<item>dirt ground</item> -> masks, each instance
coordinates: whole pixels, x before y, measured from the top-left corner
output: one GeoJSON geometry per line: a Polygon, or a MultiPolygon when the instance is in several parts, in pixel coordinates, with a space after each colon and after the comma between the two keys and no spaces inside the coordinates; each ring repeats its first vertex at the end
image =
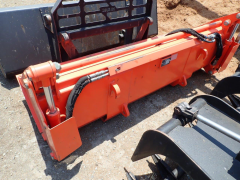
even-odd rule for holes
{"type": "MultiPolygon", "coordinates": [[[[7,80],[0,73],[0,175],[0,179],[84,179],[127,179],[123,168],[125,167],[136,175],[141,179],[149,179],[152,175],[152,161],[150,157],[133,163],[130,158],[143,133],[149,129],[155,129],[171,118],[174,106],[181,102],[189,100],[198,95],[205,94],[209,94],[218,81],[225,77],[233,74],[237,66],[237,59],[240,59],[240,52],[238,52],[232,59],[227,69],[222,73],[211,76],[200,70],[194,74],[188,81],[188,85],[185,87],[178,86],[174,87],[168,86],[129,105],[130,116],[126,118],[121,115],[119,115],[104,123],[99,120],[92,123],[78,130],[84,144],[70,156],[61,162],[53,161],[50,156],[50,149],[39,133],[27,106],[21,91],[15,79],[7,80]]],[[[158,0],[158,10],[159,34],[164,34],[178,28],[198,26],[211,20],[222,16],[240,11],[240,7],[239,0],[183,0],[176,8],[170,9],[165,8],[164,1],[158,0]]],[[[0,8],[53,2],[56,0],[0,0],[0,8]]]]}

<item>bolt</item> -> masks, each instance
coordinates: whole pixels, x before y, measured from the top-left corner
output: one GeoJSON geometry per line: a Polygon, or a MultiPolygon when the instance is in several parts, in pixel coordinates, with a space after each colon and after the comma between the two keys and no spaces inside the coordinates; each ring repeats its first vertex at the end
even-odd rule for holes
{"type": "Polygon", "coordinates": [[[59,79],[60,77],[59,73],[56,73],[56,79],[59,79]]]}
{"type": "Polygon", "coordinates": [[[66,33],[61,33],[62,36],[65,41],[69,41],[70,39],[68,34],[66,33]]]}
{"type": "Polygon", "coordinates": [[[123,34],[119,34],[119,38],[124,38],[124,35],[123,34]]]}
{"type": "Polygon", "coordinates": [[[53,62],[53,63],[55,67],[57,72],[60,72],[61,70],[61,65],[59,63],[55,62],[53,62]]]}
{"type": "Polygon", "coordinates": [[[121,67],[119,67],[114,70],[116,71],[120,71],[121,69],[121,67]]]}
{"type": "Polygon", "coordinates": [[[229,19],[225,21],[224,24],[226,26],[227,26],[231,23],[231,19],[230,21],[229,19]]]}
{"type": "Polygon", "coordinates": [[[27,83],[24,84],[26,89],[29,89],[29,87],[27,83]]]}
{"type": "Polygon", "coordinates": [[[236,17],[238,19],[240,19],[240,13],[238,13],[236,17]]]}
{"type": "Polygon", "coordinates": [[[49,25],[53,22],[52,21],[51,15],[48,14],[44,14],[43,16],[46,24],[49,25]]]}
{"type": "Polygon", "coordinates": [[[214,73],[212,71],[208,71],[208,74],[211,75],[214,73]]]}

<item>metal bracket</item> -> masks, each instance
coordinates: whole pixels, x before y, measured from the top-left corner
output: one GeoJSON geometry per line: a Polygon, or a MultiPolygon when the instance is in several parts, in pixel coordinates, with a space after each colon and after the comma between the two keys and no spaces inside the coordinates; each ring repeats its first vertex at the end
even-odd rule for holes
{"type": "Polygon", "coordinates": [[[177,180],[184,175],[184,171],[178,166],[176,169],[172,170],[171,167],[158,155],[156,154],[151,156],[153,160],[159,171],[162,178],[163,179],[173,180],[177,180]]]}
{"type": "Polygon", "coordinates": [[[52,18],[50,14],[45,14],[42,10],[41,8],[40,11],[43,23],[45,28],[53,34],[54,34],[52,22],[52,18]]]}
{"type": "Polygon", "coordinates": [[[186,118],[191,121],[194,120],[198,112],[198,109],[194,108],[196,107],[191,107],[188,103],[184,102],[183,102],[179,104],[174,108],[174,114],[180,116],[182,116],[186,118]]]}
{"type": "Polygon", "coordinates": [[[184,74],[181,80],[180,86],[184,86],[183,87],[187,85],[187,80],[185,75],[184,74]]]}
{"type": "Polygon", "coordinates": [[[122,112],[123,116],[128,117],[130,114],[128,107],[129,106],[125,103],[124,102],[122,112]]]}
{"type": "Polygon", "coordinates": [[[75,46],[69,37],[70,36],[66,33],[60,33],[59,38],[61,44],[63,48],[66,52],[69,58],[72,59],[76,58],[80,55],[79,54],[75,46]]]}
{"type": "Polygon", "coordinates": [[[114,82],[113,81],[110,85],[110,95],[113,96],[114,96],[115,93],[115,97],[116,99],[120,97],[120,95],[121,91],[119,86],[114,82]]]}
{"type": "Polygon", "coordinates": [[[142,24],[142,25],[139,32],[138,33],[134,41],[135,42],[140,40],[145,39],[147,38],[149,26],[153,24],[153,19],[151,17],[147,17],[146,22],[142,24]]]}
{"type": "Polygon", "coordinates": [[[200,49],[199,54],[197,60],[198,61],[203,61],[207,58],[208,54],[208,53],[207,49],[201,48],[200,49]]]}

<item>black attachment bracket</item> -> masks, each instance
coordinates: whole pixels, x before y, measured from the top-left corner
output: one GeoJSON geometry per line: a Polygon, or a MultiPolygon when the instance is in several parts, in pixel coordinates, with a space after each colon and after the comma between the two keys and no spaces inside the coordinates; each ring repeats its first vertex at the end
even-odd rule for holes
{"type": "Polygon", "coordinates": [[[239,83],[240,85],[240,76],[239,67],[238,67],[234,75],[232,76],[227,77],[218,82],[218,83],[213,90],[212,89],[211,95],[221,98],[223,98],[229,95],[235,94],[239,94],[240,92],[239,83]]]}
{"type": "Polygon", "coordinates": [[[179,104],[174,108],[174,115],[186,117],[184,118],[188,119],[186,120],[190,122],[194,120],[195,119],[198,112],[198,109],[194,107],[191,107],[188,103],[184,102],[183,102],[179,104]]]}
{"type": "Polygon", "coordinates": [[[162,178],[162,179],[167,180],[177,180],[181,178],[185,173],[179,166],[173,170],[171,168],[158,154],[156,154],[151,156],[153,160],[159,171],[162,178]]]}
{"type": "Polygon", "coordinates": [[[52,22],[52,18],[50,14],[45,14],[41,8],[40,10],[41,16],[43,23],[44,27],[52,34],[54,34],[53,26],[52,22]]]}

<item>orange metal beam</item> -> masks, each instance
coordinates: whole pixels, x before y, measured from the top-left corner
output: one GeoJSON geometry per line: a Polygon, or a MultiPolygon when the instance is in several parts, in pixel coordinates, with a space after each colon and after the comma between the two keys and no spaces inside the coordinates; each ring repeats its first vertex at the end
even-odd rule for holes
{"type": "Polygon", "coordinates": [[[49,145],[52,150],[52,157],[60,161],[83,144],[77,129],[100,118],[104,121],[108,120],[121,112],[125,116],[129,116],[128,104],[169,84],[187,86],[187,79],[191,77],[192,73],[202,68],[208,73],[213,73],[224,70],[235,52],[239,45],[233,38],[229,40],[230,35],[235,25],[240,22],[236,17],[237,13],[214,20],[207,24],[194,29],[203,34],[208,35],[217,32],[222,36],[224,48],[223,54],[216,65],[213,66],[211,63],[215,57],[216,49],[216,43],[207,43],[185,33],[178,33],[167,36],[159,36],[120,47],[83,57],[68,62],[60,63],[62,68],[58,76],[55,66],[50,62],[33,66],[25,70],[23,74],[17,76],[17,78],[40,132],[49,145]],[[71,118],[66,119],[66,106],[69,95],[77,81],[81,78],[87,75],[102,71],[106,72],[103,78],[88,84],[83,90],[76,101],[71,118]],[[56,110],[54,116],[49,110],[49,97],[52,98],[56,110]],[[42,88],[47,86],[50,88],[47,99],[42,88]],[[227,21],[231,24],[223,23],[227,21]]]}

